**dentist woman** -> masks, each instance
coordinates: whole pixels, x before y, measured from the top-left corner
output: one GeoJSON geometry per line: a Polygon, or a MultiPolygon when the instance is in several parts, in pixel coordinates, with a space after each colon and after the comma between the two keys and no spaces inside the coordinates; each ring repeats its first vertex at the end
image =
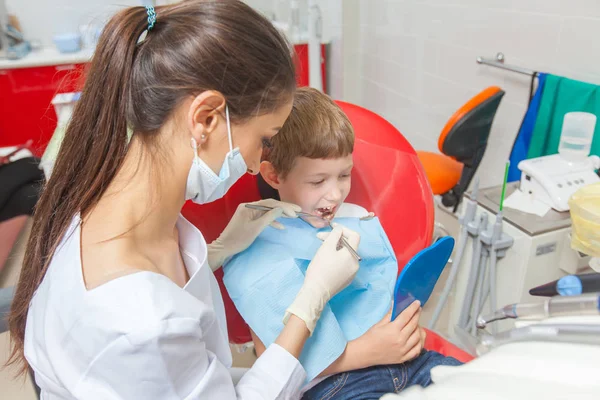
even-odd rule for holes
{"type": "Polygon", "coordinates": [[[201,233],[179,214],[187,199],[201,204],[219,199],[245,172],[258,173],[262,149],[281,127],[290,112],[295,88],[295,73],[289,45],[269,22],[242,2],[194,0],[156,8],[133,7],[121,11],[110,20],[103,31],[53,171],[39,201],[9,321],[13,343],[11,364],[32,368],[43,399],[161,399],[285,399],[297,396],[306,376],[298,358],[327,301],[351,282],[359,265],[345,248],[336,249],[342,233],[356,249],[359,239],[357,233],[338,227],[329,235],[307,270],[304,286],[282,319],[286,325],[275,344],[269,348],[235,387],[228,370],[231,364],[223,302],[213,272],[230,256],[247,248],[261,231],[280,217],[295,217],[299,207],[273,201],[260,202],[276,208],[266,214],[240,207],[218,240],[207,245],[201,233]]]}

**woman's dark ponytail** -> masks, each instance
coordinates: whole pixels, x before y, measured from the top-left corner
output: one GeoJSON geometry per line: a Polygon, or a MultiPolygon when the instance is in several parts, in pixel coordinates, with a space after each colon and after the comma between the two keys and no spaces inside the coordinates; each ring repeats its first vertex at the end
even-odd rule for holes
{"type": "Polygon", "coordinates": [[[32,232],[26,249],[24,261],[9,319],[12,349],[8,364],[17,364],[25,373],[27,365],[24,355],[24,339],[28,309],[35,292],[44,277],[59,242],[76,214],[86,215],[102,196],[121,166],[127,151],[128,128],[143,139],[153,137],[185,97],[210,89],[220,91],[227,100],[233,120],[240,120],[275,109],[289,99],[295,87],[295,73],[289,45],[269,22],[241,1],[232,0],[214,1],[191,0],[156,9],[156,22],[141,43],[137,42],[148,27],[148,13],[145,7],[128,8],[115,15],[104,28],[88,72],[81,97],[75,107],[50,178],[34,212],[32,232]]]}

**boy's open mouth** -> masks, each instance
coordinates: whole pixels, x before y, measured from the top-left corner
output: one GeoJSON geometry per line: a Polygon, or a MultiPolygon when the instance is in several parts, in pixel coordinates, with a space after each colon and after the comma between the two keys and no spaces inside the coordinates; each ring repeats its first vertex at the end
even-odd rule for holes
{"type": "Polygon", "coordinates": [[[318,215],[323,218],[330,220],[334,217],[337,206],[327,206],[329,207],[324,207],[318,208],[315,210],[317,215],[318,215]]]}

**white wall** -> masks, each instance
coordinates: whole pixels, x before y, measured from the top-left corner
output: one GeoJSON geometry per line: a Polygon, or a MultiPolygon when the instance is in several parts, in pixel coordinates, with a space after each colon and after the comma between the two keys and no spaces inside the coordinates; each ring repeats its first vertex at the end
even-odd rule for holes
{"type": "Polygon", "coordinates": [[[78,26],[91,23],[103,24],[110,15],[123,7],[146,4],[145,0],[5,0],[8,12],[17,16],[26,37],[30,40],[39,40],[45,46],[53,46],[52,35],[69,32],[78,32],[78,26]]]}
{"type": "MultiPolygon", "coordinates": [[[[323,21],[322,26],[322,38],[324,42],[329,44],[329,56],[327,61],[329,65],[327,77],[327,92],[334,98],[343,98],[344,72],[345,64],[343,58],[343,41],[342,30],[343,20],[342,16],[343,4],[343,0],[317,0],[316,3],[320,9],[323,21]]],[[[245,0],[245,2],[270,18],[274,17],[278,20],[284,22],[288,22],[290,17],[290,4],[289,0],[245,0]]],[[[300,20],[300,24],[302,29],[306,30],[308,21],[308,0],[299,0],[300,20]]]]}
{"type": "Polygon", "coordinates": [[[503,165],[508,156],[528,100],[528,77],[475,64],[476,56],[493,56],[500,51],[504,53],[508,63],[600,84],[600,0],[344,0],[343,36],[344,40],[344,79],[343,92],[347,100],[356,102],[385,116],[406,136],[417,149],[436,150],[438,136],[450,115],[473,95],[490,85],[499,85],[507,92],[497,115],[480,175],[483,185],[499,184],[502,179],[503,165]]]}
{"type": "MultiPolygon", "coordinates": [[[[77,32],[80,25],[92,23],[103,25],[111,14],[123,7],[150,4],[170,4],[179,0],[0,0],[5,1],[9,13],[14,14],[18,17],[26,37],[30,40],[38,40],[45,46],[53,46],[52,35],[68,32],[77,32]]],[[[342,56],[342,0],[317,0],[323,16],[323,40],[330,44],[330,64],[328,80],[328,92],[337,98],[341,98],[343,90],[343,74],[344,64],[342,56]]],[[[280,20],[285,22],[289,21],[289,0],[244,0],[250,5],[270,18],[276,17],[280,20]]],[[[306,29],[307,20],[308,0],[299,0],[302,27],[306,29]]]]}
{"type": "Polygon", "coordinates": [[[323,23],[323,40],[329,44],[327,76],[327,93],[336,99],[341,99],[344,97],[343,90],[344,85],[345,65],[343,58],[343,49],[345,45],[343,34],[343,0],[320,0],[318,3],[322,13],[323,23]]]}

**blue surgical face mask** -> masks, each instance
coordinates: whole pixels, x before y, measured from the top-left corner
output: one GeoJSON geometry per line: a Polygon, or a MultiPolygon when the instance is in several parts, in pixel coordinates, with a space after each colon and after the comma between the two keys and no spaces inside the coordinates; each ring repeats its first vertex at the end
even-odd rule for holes
{"type": "Polygon", "coordinates": [[[192,147],[194,150],[194,159],[187,180],[185,198],[199,204],[209,203],[223,197],[235,182],[247,172],[247,166],[238,148],[233,149],[231,129],[228,107],[226,105],[226,121],[229,145],[230,149],[225,158],[224,162],[218,175],[198,156],[197,143],[192,137],[192,147]]]}

